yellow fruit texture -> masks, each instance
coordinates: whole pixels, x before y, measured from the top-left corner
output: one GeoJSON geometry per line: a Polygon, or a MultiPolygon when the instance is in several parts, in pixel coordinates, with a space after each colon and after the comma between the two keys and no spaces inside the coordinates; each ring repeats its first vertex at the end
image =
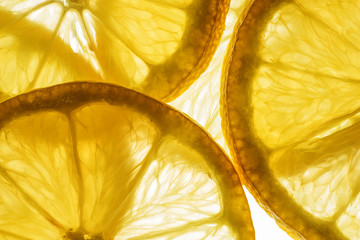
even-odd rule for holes
{"type": "Polygon", "coordinates": [[[205,131],[179,112],[142,94],[117,86],[100,83],[70,83],[34,91],[11,99],[0,104],[0,193],[0,239],[34,239],[38,240],[59,239],[75,240],[82,239],[100,240],[141,239],[255,239],[248,205],[238,176],[231,162],[205,131]]]}
{"type": "Polygon", "coordinates": [[[225,27],[225,18],[229,8],[229,0],[161,0],[157,1],[145,0],[140,1],[124,0],[60,0],[56,1],[44,0],[1,0],[0,5],[0,100],[37,88],[44,87],[65,82],[86,80],[114,83],[146,93],[156,98],[170,100],[182,93],[207,67],[219,42],[225,27]]]}
{"type": "Polygon", "coordinates": [[[359,126],[359,71],[357,67],[357,60],[360,56],[359,48],[356,44],[359,38],[360,6],[359,1],[312,0],[284,1],[259,0],[254,2],[243,23],[239,25],[232,41],[234,47],[229,49],[223,83],[223,104],[224,128],[239,170],[246,184],[263,207],[293,236],[300,239],[360,239],[360,191],[359,144],[358,140],[359,126]]]}

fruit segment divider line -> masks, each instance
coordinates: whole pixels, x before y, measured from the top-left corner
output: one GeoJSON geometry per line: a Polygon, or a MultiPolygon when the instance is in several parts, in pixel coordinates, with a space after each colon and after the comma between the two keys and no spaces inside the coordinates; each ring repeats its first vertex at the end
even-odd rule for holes
{"type": "Polygon", "coordinates": [[[0,175],[2,176],[10,182],[20,193],[23,197],[27,204],[31,206],[45,219],[52,225],[59,229],[64,230],[65,230],[65,227],[59,222],[48,212],[38,203],[27,193],[20,187],[12,177],[8,174],[6,169],[2,166],[0,164],[0,175]]]}
{"type": "Polygon", "coordinates": [[[33,78],[27,88],[28,90],[33,89],[34,89],[34,86],[37,82],[41,73],[43,67],[46,61],[49,56],[50,52],[49,50],[51,49],[54,42],[57,36],[58,31],[62,23],[65,16],[65,12],[63,11],[61,15],[55,28],[54,33],[51,38],[50,41],[49,45],[47,46],[48,50],[47,52],[46,50],[44,55],[39,62],[38,66],[37,67],[33,78]]]}
{"type": "Polygon", "coordinates": [[[72,145],[72,150],[76,173],[74,177],[76,177],[76,182],[78,189],[78,203],[80,228],[83,224],[83,215],[84,195],[84,191],[83,178],[80,164],[80,159],[77,147],[77,139],[75,125],[76,125],[74,121],[73,113],[72,113],[64,115],[66,116],[68,120],[71,139],[72,145]]]}

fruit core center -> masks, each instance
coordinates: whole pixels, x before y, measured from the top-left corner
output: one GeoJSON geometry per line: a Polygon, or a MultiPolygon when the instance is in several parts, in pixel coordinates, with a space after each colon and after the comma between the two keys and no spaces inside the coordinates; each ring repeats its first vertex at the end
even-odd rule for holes
{"type": "Polygon", "coordinates": [[[67,231],[63,237],[64,240],[104,240],[102,236],[99,234],[95,235],[91,235],[84,232],[80,230],[74,231],[71,230],[67,231]]]}
{"type": "Polygon", "coordinates": [[[84,8],[86,4],[85,5],[85,0],[62,0],[63,4],[66,8],[73,8],[79,10],[83,9],[84,8]]]}

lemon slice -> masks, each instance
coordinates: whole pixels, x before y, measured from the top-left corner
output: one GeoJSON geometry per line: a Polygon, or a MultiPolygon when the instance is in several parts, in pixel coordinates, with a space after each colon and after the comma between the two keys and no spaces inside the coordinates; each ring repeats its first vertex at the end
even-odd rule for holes
{"type": "Polygon", "coordinates": [[[0,99],[5,99],[32,89],[67,82],[72,78],[76,81],[85,80],[105,81],[122,85],[162,99],[172,99],[186,89],[206,68],[220,40],[224,27],[225,17],[229,7],[229,0],[141,0],[137,1],[123,0],[59,0],[55,1],[45,0],[2,0],[0,4],[0,99]]]}
{"type": "Polygon", "coordinates": [[[223,111],[225,131],[232,151],[237,160],[237,167],[248,187],[260,203],[294,238],[305,239],[360,239],[360,162],[360,145],[358,140],[359,126],[359,71],[357,64],[360,54],[360,49],[356,43],[360,37],[359,33],[360,19],[360,5],[358,1],[313,0],[283,1],[258,0],[254,2],[242,25],[240,23],[231,43],[235,46],[229,50],[223,84],[223,111]]]}
{"type": "Polygon", "coordinates": [[[100,83],[70,83],[34,91],[11,99],[0,104],[0,219],[0,239],[66,239],[70,240],[87,239],[100,240],[119,239],[254,239],[254,233],[248,206],[239,178],[227,157],[205,132],[180,113],[163,104],[128,89],[100,83]]]}
{"type": "Polygon", "coordinates": [[[220,146],[223,147],[226,152],[229,153],[222,131],[221,127],[220,106],[219,102],[220,96],[220,90],[221,71],[223,62],[227,47],[236,23],[238,19],[243,19],[251,4],[251,1],[233,0],[230,6],[225,23],[226,28],[213,58],[205,72],[182,94],[178,98],[168,103],[171,105],[189,115],[208,131],[220,146]]]}
{"type": "MultiPolygon", "coordinates": [[[[206,129],[217,143],[223,148],[226,153],[230,155],[229,149],[224,137],[221,126],[220,104],[219,103],[221,92],[219,91],[221,84],[221,72],[226,51],[237,21],[242,21],[245,17],[253,1],[232,0],[228,14],[225,23],[226,27],[219,46],[216,51],[213,58],[205,72],[183,93],[177,98],[168,104],[185,113],[206,129]]],[[[263,211],[246,189],[245,194],[249,203],[255,231],[255,238],[259,240],[272,239],[290,240],[291,238],[277,226],[275,221],[263,211]]]]}

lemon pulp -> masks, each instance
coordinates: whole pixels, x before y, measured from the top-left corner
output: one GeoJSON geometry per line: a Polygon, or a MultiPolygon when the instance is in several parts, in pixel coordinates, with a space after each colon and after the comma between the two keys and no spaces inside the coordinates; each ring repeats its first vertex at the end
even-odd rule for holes
{"type": "Polygon", "coordinates": [[[31,0],[17,1],[8,0],[0,2],[0,61],[4,64],[0,65],[0,100],[34,89],[70,81],[89,80],[114,83],[134,89],[162,99],[172,99],[186,89],[206,68],[220,40],[224,26],[225,17],[229,6],[229,0],[203,0],[153,1],[149,0],[133,1],[66,0],[57,1],[39,0],[31,0]]]}
{"type": "Polygon", "coordinates": [[[252,240],[254,234],[248,207],[238,176],[229,160],[205,132],[178,112],[154,100],[133,91],[111,85],[90,83],[73,83],[40,90],[5,101],[0,107],[0,190],[2,194],[0,198],[0,237],[6,238],[53,239],[144,239],[200,239],[206,237],[216,239],[239,239],[243,236],[252,240]]]}
{"type": "Polygon", "coordinates": [[[238,31],[233,39],[234,48],[230,49],[225,70],[223,100],[226,131],[239,165],[239,170],[256,198],[273,217],[295,238],[318,239],[360,239],[359,202],[359,144],[356,137],[359,131],[359,89],[358,70],[355,66],[360,54],[359,48],[353,44],[359,37],[357,33],[359,19],[350,17],[360,10],[359,3],[355,1],[342,2],[329,0],[325,1],[273,1],[263,0],[254,2],[243,24],[238,24],[238,31]]]}

